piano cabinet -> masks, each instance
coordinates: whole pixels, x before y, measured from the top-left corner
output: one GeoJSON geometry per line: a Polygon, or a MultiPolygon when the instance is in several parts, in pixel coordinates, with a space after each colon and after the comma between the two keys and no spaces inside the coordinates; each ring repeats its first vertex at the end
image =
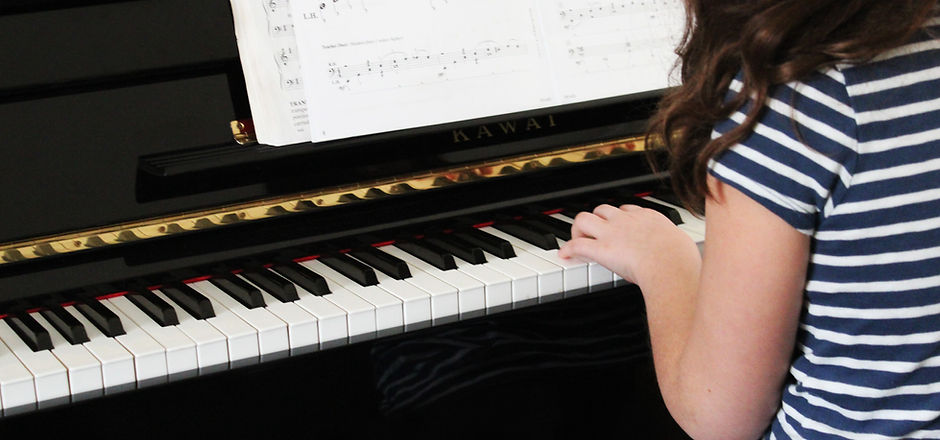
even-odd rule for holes
{"type": "Polygon", "coordinates": [[[640,292],[597,265],[553,261],[551,244],[563,239],[565,218],[596,203],[651,199],[699,242],[703,231],[697,220],[670,201],[660,173],[650,166],[640,134],[662,91],[335,141],[274,147],[233,139],[232,124],[251,119],[228,0],[4,0],[0,6],[0,58],[7,60],[0,78],[0,176],[0,342],[0,434],[127,436],[153,438],[224,436],[269,438],[299,432],[318,438],[477,438],[484,436],[686,438],[668,415],[655,384],[640,292]],[[215,363],[192,341],[173,351],[159,344],[164,373],[142,374],[158,362],[128,355],[98,366],[100,385],[78,384],[78,363],[66,355],[72,348],[99,346],[131,346],[126,335],[177,332],[193,339],[200,324],[226,343],[225,360],[215,363]],[[272,334],[289,343],[291,318],[317,328],[316,342],[269,350],[255,333],[255,351],[236,356],[237,335],[220,330],[262,326],[247,315],[260,308],[271,310],[272,334]],[[549,119],[544,129],[492,138],[459,137],[492,123],[549,119]],[[378,318],[381,302],[398,311],[398,324],[373,322],[356,334],[351,318],[358,304],[378,318]],[[186,352],[200,368],[173,370],[176,354],[186,352]],[[372,261],[364,253],[371,248],[389,250],[372,261]],[[516,255],[498,255],[504,241],[516,255]],[[463,272],[464,286],[447,271],[463,272]],[[272,285],[248,275],[263,272],[272,285]],[[410,272],[394,276],[402,261],[410,272]],[[407,250],[416,241],[426,252],[407,250]],[[48,370],[50,382],[34,378],[48,370]],[[489,265],[466,260],[483,256],[489,265]]]}

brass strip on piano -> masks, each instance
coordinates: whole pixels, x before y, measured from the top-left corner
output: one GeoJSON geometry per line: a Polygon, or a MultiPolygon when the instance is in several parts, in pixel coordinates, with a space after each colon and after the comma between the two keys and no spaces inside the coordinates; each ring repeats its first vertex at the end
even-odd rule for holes
{"type": "Polygon", "coordinates": [[[643,137],[631,137],[617,140],[559,149],[543,153],[518,156],[376,181],[326,189],[311,193],[298,194],[227,206],[169,217],[152,219],[17,242],[0,244],[0,265],[86,250],[257,220],[380,198],[436,189],[457,184],[501,177],[550,168],[588,162],[645,150],[646,145],[643,137]]]}

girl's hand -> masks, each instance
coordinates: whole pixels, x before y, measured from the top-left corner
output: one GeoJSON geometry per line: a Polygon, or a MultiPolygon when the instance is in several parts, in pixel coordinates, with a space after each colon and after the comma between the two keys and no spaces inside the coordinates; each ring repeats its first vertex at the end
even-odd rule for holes
{"type": "Polygon", "coordinates": [[[618,208],[607,204],[596,207],[592,213],[582,212],[576,216],[572,229],[572,238],[559,251],[559,257],[597,262],[629,281],[638,284],[641,288],[648,283],[654,283],[662,277],[684,272],[691,267],[696,274],[701,262],[700,252],[693,240],[657,211],[633,205],[625,205],[618,208]]]}

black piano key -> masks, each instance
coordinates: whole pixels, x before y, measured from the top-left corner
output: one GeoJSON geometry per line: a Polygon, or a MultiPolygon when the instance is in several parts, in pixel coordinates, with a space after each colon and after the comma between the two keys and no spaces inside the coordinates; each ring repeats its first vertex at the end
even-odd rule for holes
{"type": "Polygon", "coordinates": [[[161,291],[194,317],[198,319],[206,319],[214,317],[215,315],[212,305],[208,298],[203,295],[184,283],[173,283],[175,284],[166,285],[160,288],[161,291]]]}
{"type": "Polygon", "coordinates": [[[564,215],[573,219],[581,212],[585,211],[590,212],[590,210],[582,209],[576,209],[570,206],[561,209],[560,213],[564,215]]]}
{"type": "Polygon", "coordinates": [[[613,191],[615,192],[595,193],[583,194],[564,199],[560,203],[563,209],[561,213],[572,218],[579,212],[592,212],[599,205],[605,204],[617,207],[625,203],[622,201],[627,197],[632,197],[634,192],[622,191],[613,191]]]}
{"type": "Polygon", "coordinates": [[[559,238],[567,241],[571,239],[571,224],[565,221],[548,215],[540,214],[537,214],[527,217],[523,222],[527,224],[537,224],[541,230],[552,233],[559,238]]]}
{"type": "Polygon", "coordinates": [[[673,205],[682,207],[684,204],[682,200],[668,186],[664,186],[653,191],[652,197],[673,205]]]}
{"type": "Polygon", "coordinates": [[[209,279],[208,281],[249,309],[266,306],[260,290],[236,275],[230,273],[226,274],[220,274],[209,279]]]}
{"type": "Polygon", "coordinates": [[[674,208],[641,198],[633,196],[624,196],[621,200],[617,200],[622,204],[626,204],[635,205],[655,210],[659,212],[665,216],[676,225],[679,225],[683,223],[680,213],[674,208]]]}
{"type": "Polygon", "coordinates": [[[677,211],[665,206],[635,196],[631,193],[624,191],[617,191],[609,196],[579,196],[578,198],[565,200],[561,203],[562,208],[561,213],[569,217],[574,218],[580,212],[592,212],[599,205],[606,204],[617,207],[629,204],[640,206],[656,210],[660,212],[676,224],[681,224],[682,220],[677,211]]]}
{"type": "Polygon", "coordinates": [[[80,321],[67,311],[61,305],[49,305],[40,311],[44,318],[70,343],[74,345],[83,343],[89,341],[86,330],[80,321]]]}
{"type": "Polygon", "coordinates": [[[435,245],[422,241],[416,242],[409,241],[396,243],[396,246],[412,255],[441,270],[451,270],[456,269],[456,263],[453,256],[435,245]]]}
{"type": "Polygon", "coordinates": [[[350,255],[381,271],[394,279],[403,280],[411,277],[410,270],[406,262],[388,253],[376,248],[370,246],[368,247],[352,251],[351,250],[350,255]]]}
{"type": "Polygon", "coordinates": [[[15,313],[4,318],[17,335],[35,352],[46,350],[51,350],[53,347],[49,333],[43,326],[27,313],[15,313]]]}
{"type": "Polygon", "coordinates": [[[110,309],[95,298],[86,298],[75,304],[76,309],[92,322],[103,334],[109,337],[117,337],[126,333],[119,317],[110,309]]]}
{"type": "Polygon", "coordinates": [[[331,293],[328,285],[325,279],[320,275],[312,271],[306,267],[296,262],[291,261],[275,264],[271,269],[288,280],[312,294],[318,296],[322,296],[331,293]]]}
{"type": "MultiPolygon", "coordinates": [[[[558,206],[561,206],[561,213],[573,219],[581,212],[592,212],[597,205],[586,202],[582,199],[574,200],[568,199],[560,202],[558,206]]],[[[601,202],[600,204],[605,202],[601,202]]]]}
{"type": "Polygon", "coordinates": [[[511,243],[499,237],[483,232],[476,228],[471,228],[454,232],[454,235],[463,239],[480,247],[487,252],[494,255],[499,258],[506,259],[512,258],[516,256],[514,249],[511,243]]]}
{"type": "Polygon", "coordinates": [[[513,236],[545,250],[556,250],[559,248],[556,236],[550,233],[533,229],[529,226],[518,222],[496,222],[493,227],[503,232],[513,236]]]}
{"type": "Polygon", "coordinates": [[[364,286],[378,285],[377,276],[372,268],[344,254],[338,254],[321,258],[320,261],[338,272],[364,286]]]}
{"type": "Polygon", "coordinates": [[[282,302],[292,302],[298,300],[299,298],[295,285],[289,280],[265,268],[259,268],[242,271],[240,274],[260,288],[282,302]]]}
{"type": "Polygon", "coordinates": [[[539,212],[534,212],[527,210],[521,210],[521,212],[509,211],[494,214],[497,224],[501,223],[516,224],[536,232],[545,234],[549,234],[555,237],[566,236],[570,237],[570,224],[566,227],[553,224],[548,221],[541,221],[542,218],[552,218],[539,212]]]}
{"type": "Polygon", "coordinates": [[[424,240],[438,246],[457,257],[473,264],[485,264],[487,261],[482,248],[450,234],[439,234],[441,235],[427,236],[424,240]]]}
{"type": "Polygon", "coordinates": [[[127,299],[143,311],[161,326],[179,325],[179,321],[175,309],[168,303],[148,290],[142,290],[129,292],[126,296],[127,299]]]}

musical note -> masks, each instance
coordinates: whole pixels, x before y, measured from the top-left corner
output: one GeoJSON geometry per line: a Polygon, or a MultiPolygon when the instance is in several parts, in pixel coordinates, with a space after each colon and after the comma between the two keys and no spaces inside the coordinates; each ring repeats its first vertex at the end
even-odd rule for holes
{"type": "Polygon", "coordinates": [[[276,14],[279,8],[284,7],[289,9],[289,0],[265,0],[264,2],[267,9],[271,14],[276,14]]]}
{"type": "Polygon", "coordinates": [[[433,10],[437,10],[444,7],[448,5],[448,0],[428,0],[431,8],[433,10]]]}
{"type": "Polygon", "coordinates": [[[352,0],[327,0],[322,1],[311,10],[303,14],[302,18],[305,20],[311,20],[323,22],[327,22],[332,17],[337,17],[351,13],[368,13],[369,9],[366,4],[366,0],[359,0],[358,4],[354,5],[352,0]]]}

